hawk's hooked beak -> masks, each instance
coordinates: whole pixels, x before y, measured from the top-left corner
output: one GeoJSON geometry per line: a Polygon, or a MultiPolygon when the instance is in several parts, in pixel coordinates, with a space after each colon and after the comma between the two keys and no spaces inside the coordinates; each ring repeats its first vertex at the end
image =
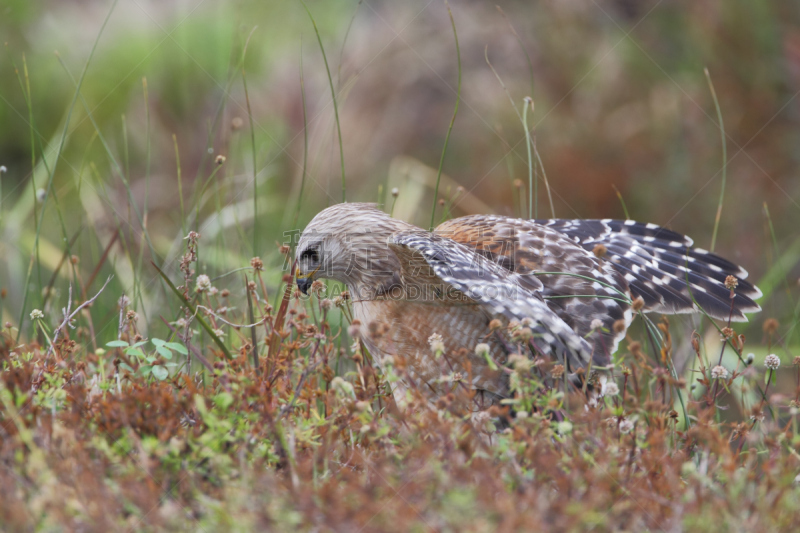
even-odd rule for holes
{"type": "Polygon", "coordinates": [[[298,268],[296,275],[296,279],[297,285],[300,291],[305,295],[307,295],[308,291],[312,284],[314,280],[314,276],[319,269],[306,273],[301,272],[298,268]]]}
{"type": "Polygon", "coordinates": [[[296,278],[297,285],[300,291],[305,295],[307,295],[309,289],[313,282],[310,276],[304,278],[302,275],[298,274],[296,278]]]}

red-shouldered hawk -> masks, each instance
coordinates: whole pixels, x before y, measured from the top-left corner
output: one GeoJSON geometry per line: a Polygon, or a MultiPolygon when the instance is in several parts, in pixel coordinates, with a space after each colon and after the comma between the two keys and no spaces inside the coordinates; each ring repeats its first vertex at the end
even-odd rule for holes
{"type": "Polygon", "coordinates": [[[441,350],[452,372],[471,377],[471,388],[484,393],[494,402],[509,395],[508,377],[487,359],[486,346],[476,352],[476,345],[487,344],[489,356],[502,365],[523,346],[534,354],[554,358],[565,364],[568,373],[588,365],[607,366],[636,311],[670,314],[698,311],[698,307],[713,318],[746,322],[745,314],[761,310],[754,300],[762,295],[757,287],[745,281],[747,271],[721,257],[692,246],[691,239],[656,225],[614,220],[525,220],[492,215],[476,215],[449,220],[430,232],[391,217],[372,204],[349,203],[332,206],[319,213],[304,230],[297,247],[297,284],[305,293],[315,278],[335,279],[345,284],[351,296],[354,317],[372,331],[361,337],[379,365],[386,355],[402,355],[415,385],[436,395],[444,392],[441,364],[435,360],[433,351],[441,350]]]}

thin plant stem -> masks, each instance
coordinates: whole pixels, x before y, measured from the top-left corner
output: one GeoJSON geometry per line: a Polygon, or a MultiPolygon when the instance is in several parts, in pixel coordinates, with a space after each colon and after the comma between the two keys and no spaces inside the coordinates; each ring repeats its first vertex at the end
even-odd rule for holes
{"type": "Polygon", "coordinates": [[[454,110],[445,139],[444,146],[441,155],[438,169],[433,198],[433,202],[429,227],[432,231],[434,225],[436,208],[438,200],[438,194],[445,156],[451,134],[458,111],[460,100],[462,73],[460,50],[456,28],[452,11],[447,0],[444,1],[447,8],[454,36],[457,56],[458,75],[457,90],[457,96],[454,110]]]}
{"type": "Polygon", "coordinates": [[[714,252],[718,230],[720,222],[724,199],[726,185],[727,163],[727,154],[725,128],[720,106],[718,100],[709,72],[708,68],[705,68],[704,71],[715,106],[719,122],[722,147],[722,182],[712,235],[710,247],[710,251],[714,252]]]}
{"type": "Polygon", "coordinates": [[[253,173],[253,247],[252,254],[254,257],[258,255],[258,236],[259,232],[258,211],[257,165],[257,159],[254,123],[247,84],[246,77],[245,57],[250,40],[257,27],[256,25],[250,32],[243,48],[242,57],[242,65],[241,70],[250,127],[253,173]]]}
{"type": "Polygon", "coordinates": [[[346,194],[345,167],[342,137],[338,109],[338,105],[336,97],[335,90],[327,58],[320,34],[314,18],[305,2],[300,0],[307,13],[312,23],[320,48],[323,58],[329,83],[332,99],[339,143],[341,171],[342,197],[342,202],[346,203],[346,194]]]}

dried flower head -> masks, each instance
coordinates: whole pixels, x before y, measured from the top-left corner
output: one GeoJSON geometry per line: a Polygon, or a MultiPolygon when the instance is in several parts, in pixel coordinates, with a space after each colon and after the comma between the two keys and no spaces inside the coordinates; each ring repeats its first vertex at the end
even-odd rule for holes
{"type": "Polygon", "coordinates": [[[352,338],[358,338],[360,335],[361,327],[361,323],[358,319],[354,319],[348,328],[348,335],[352,338]]]}
{"type": "Polygon", "coordinates": [[[564,365],[561,364],[557,364],[552,368],[551,373],[552,376],[557,379],[561,377],[564,373],[564,365]]]}
{"type": "Polygon", "coordinates": [[[729,275],[725,278],[724,285],[727,289],[728,289],[732,291],[733,290],[738,286],[738,280],[735,276],[731,275],[729,275]]]}
{"type": "Polygon", "coordinates": [[[619,424],[619,429],[621,433],[626,434],[631,432],[634,428],[634,424],[630,419],[624,418],[619,424]]]}
{"type": "Polygon", "coordinates": [[[644,307],[645,303],[642,297],[640,296],[633,300],[632,305],[634,312],[640,312],[644,307]]]}
{"type": "Polygon", "coordinates": [[[524,317],[520,322],[521,326],[530,328],[531,327],[535,324],[532,318],[528,317],[524,317]]]}
{"type": "Polygon", "coordinates": [[[259,271],[263,270],[264,264],[263,266],[263,261],[258,257],[253,257],[250,262],[251,267],[256,271],[259,271]]]}
{"type": "Polygon", "coordinates": [[[615,321],[613,325],[613,331],[618,334],[623,333],[626,329],[626,325],[624,320],[622,319],[618,319],[620,320],[615,321]]]}
{"type": "Polygon", "coordinates": [[[712,379],[727,379],[729,374],[727,369],[720,365],[716,365],[718,366],[713,367],[711,371],[711,375],[712,379]]]}
{"type": "Polygon", "coordinates": [[[775,354],[770,354],[766,356],[764,363],[767,368],[771,370],[777,370],[779,367],[781,362],[779,357],[775,354]]]}
{"type": "Polygon", "coordinates": [[[215,159],[215,163],[218,165],[221,165],[225,163],[226,159],[226,157],[225,156],[220,154],[221,155],[217,155],[215,159]]]}
{"type": "Polygon", "coordinates": [[[224,298],[226,298],[230,295],[230,291],[228,289],[224,289],[220,292],[220,296],[224,298]]]}
{"type": "Polygon", "coordinates": [[[324,294],[326,287],[325,285],[322,281],[318,280],[314,280],[310,288],[310,292],[313,294],[324,294]]]}
{"type": "Polygon", "coordinates": [[[196,292],[204,292],[210,289],[212,285],[209,276],[204,274],[197,275],[196,286],[196,292]]]}
{"type": "Polygon", "coordinates": [[[134,322],[138,321],[138,315],[135,311],[131,310],[128,310],[126,314],[126,318],[128,322],[134,322]]]}
{"type": "Polygon", "coordinates": [[[399,195],[399,189],[396,187],[391,189],[391,195],[393,198],[397,198],[399,195]]]}
{"type": "Polygon", "coordinates": [[[320,308],[326,311],[330,310],[333,306],[333,301],[327,298],[325,298],[320,301],[320,308]]]}
{"type": "Polygon", "coordinates": [[[763,329],[764,333],[770,335],[775,333],[778,329],[780,325],[777,319],[773,318],[769,318],[764,321],[763,325],[763,329]]]}
{"type": "Polygon", "coordinates": [[[594,247],[593,246],[592,253],[598,258],[604,258],[607,253],[607,249],[605,245],[597,243],[594,247]]]}
{"type": "Polygon", "coordinates": [[[728,327],[724,327],[726,328],[722,328],[721,333],[724,339],[728,339],[734,336],[735,332],[732,328],[728,327]]]}
{"type": "Polygon", "coordinates": [[[748,353],[745,360],[745,364],[748,366],[752,365],[755,359],[755,354],[753,353],[748,353]]]}
{"type": "Polygon", "coordinates": [[[351,399],[355,399],[355,391],[353,385],[339,376],[337,376],[332,379],[331,383],[331,387],[337,395],[346,398],[351,399]]]}
{"type": "Polygon", "coordinates": [[[490,351],[490,347],[488,344],[484,343],[480,343],[475,346],[475,354],[479,356],[480,357],[485,357],[489,355],[490,351]]]}
{"type": "Polygon", "coordinates": [[[30,318],[35,321],[36,320],[43,319],[44,315],[42,311],[38,309],[33,309],[30,314],[30,318]]]}
{"type": "Polygon", "coordinates": [[[502,327],[502,323],[499,319],[494,319],[490,321],[489,325],[489,329],[493,331],[500,329],[502,327]]]}
{"type": "Polygon", "coordinates": [[[444,352],[445,347],[443,341],[443,337],[437,333],[433,333],[428,339],[429,346],[434,353],[440,353],[444,352]]]}
{"type": "Polygon", "coordinates": [[[601,319],[597,318],[596,318],[591,321],[590,325],[590,329],[593,331],[600,330],[603,328],[603,323],[601,319]]]}
{"type": "Polygon", "coordinates": [[[518,372],[525,372],[531,369],[534,365],[534,361],[531,361],[529,357],[518,353],[510,354],[508,361],[511,366],[518,372]]]}
{"type": "Polygon", "coordinates": [[[604,383],[602,389],[602,396],[616,396],[619,392],[619,388],[616,382],[609,380],[604,383]]]}

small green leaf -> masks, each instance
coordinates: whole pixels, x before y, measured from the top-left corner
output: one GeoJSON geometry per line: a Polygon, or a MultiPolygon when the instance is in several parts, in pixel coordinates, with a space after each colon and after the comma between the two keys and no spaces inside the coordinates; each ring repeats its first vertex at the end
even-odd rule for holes
{"type": "Polygon", "coordinates": [[[109,342],[105,345],[108,347],[129,347],[129,342],[120,340],[116,340],[114,341],[109,342]]]}
{"type": "Polygon", "coordinates": [[[152,370],[153,366],[154,365],[144,365],[139,367],[139,372],[141,375],[146,376],[150,374],[152,370]]]}
{"type": "Polygon", "coordinates": [[[139,348],[131,346],[125,350],[125,353],[130,356],[145,357],[145,355],[143,351],[139,348]]]}
{"type": "Polygon", "coordinates": [[[147,341],[146,340],[140,341],[130,346],[133,347],[138,347],[143,345],[146,344],[147,341]]]}
{"type": "Polygon", "coordinates": [[[123,369],[132,372],[134,372],[134,370],[132,367],[125,363],[121,363],[119,366],[123,369]]]}
{"type": "Polygon", "coordinates": [[[171,359],[172,357],[172,353],[169,349],[162,345],[156,345],[156,350],[160,355],[166,359],[171,359]]]}
{"type": "Polygon", "coordinates": [[[172,350],[173,350],[183,355],[188,355],[188,349],[182,344],[174,342],[168,342],[164,345],[172,350]]]}
{"type": "Polygon", "coordinates": [[[167,343],[166,342],[166,341],[156,338],[152,338],[154,339],[151,339],[151,343],[156,346],[162,346],[167,343]]]}
{"type": "Polygon", "coordinates": [[[160,365],[152,366],[152,373],[157,379],[162,381],[166,379],[169,374],[166,368],[160,365]]]}

